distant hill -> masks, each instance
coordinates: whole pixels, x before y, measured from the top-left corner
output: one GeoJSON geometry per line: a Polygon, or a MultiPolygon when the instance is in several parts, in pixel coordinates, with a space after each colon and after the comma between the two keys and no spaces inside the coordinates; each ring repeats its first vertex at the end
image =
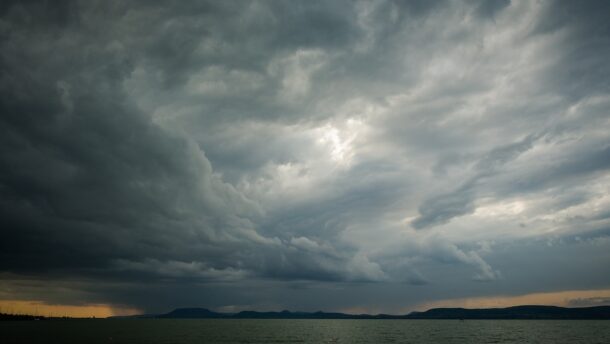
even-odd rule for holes
{"type": "Polygon", "coordinates": [[[437,308],[422,312],[413,312],[407,316],[412,319],[610,319],[610,306],[604,306],[581,308],[568,308],[549,306],[526,305],[504,308],[473,309],[455,308],[437,308]]]}
{"type": "Polygon", "coordinates": [[[221,318],[230,317],[230,314],[220,313],[214,312],[207,309],[201,308],[180,308],[172,311],[168,313],[156,316],[159,318],[221,318]]]}
{"type": "Polygon", "coordinates": [[[237,313],[220,313],[201,308],[180,308],[166,314],[158,315],[157,318],[189,318],[193,319],[208,318],[241,319],[610,319],[610,306],[604,306],[581,308],[567,308],[551,306],[544,306],[529,305],[504,308],[472,309],[456,308],[437,308],[422,312],[415,312],[405,315],[394,315],[380,314],[376,315],[362,314],[357,315],[341,313],[313,312],[293,312],[289,311],[271,312],[244,311],[237,313]]]}
{"type": "Polygon", "coordinates": [[[159,318],[190,318],[194,319],[205,318],[221,318],[244,319],[379,319],[388,317],[393,318],[398,318],[398,316],[384,315],[370,315],[366,314],[356,315],[340,313],[314,312],[293,312],[285,310],[277,312],[244,311],[237,313],[222,313],[214,312],[204,308],[180,308],[168,313],[156,316],[159,318]]]}
{"type": "Polygon", "coordinates": [[[373,318],[376,316],[363,314],[364,315],[353,315],[341,313],[328,313],[319,311],[317,312],[292,312],[285,310],[280,312],[267,312],[245,311],[233,315],[233,318],[252,319],[350,319],[373,318]]]}

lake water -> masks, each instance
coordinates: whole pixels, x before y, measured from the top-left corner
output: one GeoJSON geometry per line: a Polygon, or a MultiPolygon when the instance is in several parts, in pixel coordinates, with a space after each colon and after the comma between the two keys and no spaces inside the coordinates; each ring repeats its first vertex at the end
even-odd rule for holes
{"type": "Polygon", "coordinates": [[[610,343],[610,321],[526,320],[314,320],[250,320],[224,319],[196,320],[142,319],[100,320],[75,320],[0,322],[0,343],[226,343],[410,343],[565,343],[576,344],[610,343]]]}

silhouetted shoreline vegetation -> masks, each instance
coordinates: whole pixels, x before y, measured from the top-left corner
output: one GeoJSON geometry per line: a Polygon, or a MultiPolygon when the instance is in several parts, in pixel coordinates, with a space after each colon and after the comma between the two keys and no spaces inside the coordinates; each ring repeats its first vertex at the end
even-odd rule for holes
{"type": "Polygon", "coordinates": [[[36,315],[26,314],[4,313],[0,313],[0,321],[29,321],[52,320],[57,320],[80,319],[95,319],[95,317],[79,318],[70,317],[66,316],[48,316],[36,315]]]}
{"type": "Polygon", "coordinates": [[[50,319],[48,317],[32,315],[22,314],[16,314],[0,313],[0,320],[3,321],[11,321],[38,320],[46,320],[50,319]]]}

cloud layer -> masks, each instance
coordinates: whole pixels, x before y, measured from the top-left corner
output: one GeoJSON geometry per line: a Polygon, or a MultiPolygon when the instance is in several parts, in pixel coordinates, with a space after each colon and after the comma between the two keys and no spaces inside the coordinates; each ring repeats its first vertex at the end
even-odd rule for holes
{"type": "Polygon", "coordinates": [[[206,2],[70,1],[56,3],[16,1],[0,5],[0,221],[0,298],[55,303],[113,304],[155,311],[182,305],[240,308],[340,309],[354,307],[392,312],[433,300],[608,288],[610,201],[610,83],[610,28],[605,17],[610,5],[602,1],[461,1],[206,2]]]}

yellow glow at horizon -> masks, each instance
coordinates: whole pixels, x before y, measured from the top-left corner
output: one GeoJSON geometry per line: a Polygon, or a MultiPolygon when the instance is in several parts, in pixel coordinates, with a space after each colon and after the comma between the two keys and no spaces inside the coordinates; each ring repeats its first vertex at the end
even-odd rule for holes
{"type": "Polygon", "coordinates": [[[24,314],[41,316],[70,317],[94,317],[101,318],[118,315],[128,315],[141,314],[140,309],[125,307],[120,307],[104,304],[72,305],[49,304],[39,301],[13,300],[0,300],[0,313],[19,314],[24,314]]]}
{"type": "Polygon", "coordinates": [[[420,304],[413,309],[423,311],[433,308],[451,307],[472,308],[499,308],[523,305],[546,305],[566,307],[574,306],[570,302],[581,299],[610,298],[610,289],[603,289],[599,290],[574,290],[554,292],[547,292],[527,294],[515,296],[502,296],[480,297],[449,299],[433,301],[420,304]]]}

